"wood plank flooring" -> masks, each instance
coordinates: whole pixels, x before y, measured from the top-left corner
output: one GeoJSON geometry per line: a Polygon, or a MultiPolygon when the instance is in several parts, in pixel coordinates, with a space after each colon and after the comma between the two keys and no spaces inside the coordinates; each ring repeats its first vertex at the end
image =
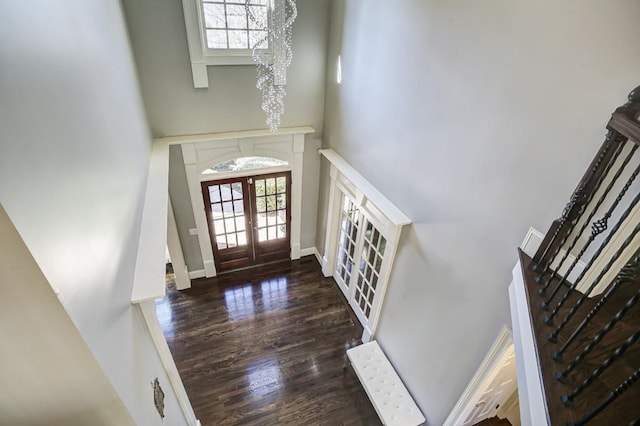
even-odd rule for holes
{"type": "Polygon", "coordinates": [[[350,369],[344,370],[346,349],[360,343],[362,328],[352,315],[333,279],[323,277],[315,257],[307,257],[297,261],[273,264],[208,279],[194,280],[191,289],[179,291],[170,285],[166,298],[157,302],[157,315],[196,414],[203,426],[234,425],[379,425],[380,421],[359,382],[350,369]]]}
{"type": "Polygon", "coordinates": [[[511,426],[511,423],[506,419],[501,419],[496,416],[489,418],[482,421],[474,425],[475,426],[511,426]]]}

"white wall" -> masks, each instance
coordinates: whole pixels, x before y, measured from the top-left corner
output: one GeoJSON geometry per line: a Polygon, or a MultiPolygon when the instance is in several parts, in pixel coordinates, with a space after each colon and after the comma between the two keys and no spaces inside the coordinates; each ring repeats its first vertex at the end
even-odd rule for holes
{"type": "MultiPolygon", "coordinates": [[[[147,113],[154,137],[260,129],[266,128],[264,113],[261,109],[261,93],[256,87],[256,66],[226,66],[208,67],[209,89],[194,89],[181,0],[124,0],[123,3],[147,113]]],[[[293,31],[293,60],[287,72],[287,93],[281,127],[311,126],[316,130],[315,134],[307,135],[303,182],[303,211],[301,235],[301,248],[314,247],[315,234],[318,175],[320,157],[315,152],[319,148],[323,123],[326,47],[330,10],[330,0],[297,0],[298,14],[293,31]]],[[[203,268],[197,237],[189,235],[188,229],[195,227],[184,171],[179,152],[174,147],[171,151],[170,190],[179,234],[189,271],[203,268]]]]}
{"type": "Polygon", "coordinates": [[[135,424],[48,283],[0,204],[0,207],[0,307],[0,338],[3,343],[0,347],[0,381],[2,388],[0,395],[0,423],[13,426],[42,424],[63,426],[84,425],[131,425],[135,424]]]}
{"type": "MultiPolygon", "coordinates": [[[[154,406],[151,382],[158,376],[166,396],[166,424],[182,425],[185,421],[139,311],[130,304],[145,182],[149,163],[151,136],[148,130],[120,6],[117,0],[88,0],[80,2],[51,0],[31,2],[2,2],[0,9],[3,23],[0,31],[0,200],[49,283],[60,291],[60,298],[81,335],[136,423],[147,426],[163,424],[154,406]]],[[[0,327],[12,327],[3,322],[0,327]]]]}
{"type": "MultiPolygon", "coordinates": [[[[414,221],[404,232],[392,274],[377,337],[432,425],[441,424],[465,388],[502,325],[509,323],[507,288],[518,245],[531,225],[545,231],[561,210],[605,135],[605,124],[614,108],[625,102],[627,93],[640,83],[640,56],[638,52],[640,3],[634,0],[530,1],[493,0],[474,2],[459,0],[368,0],[336,0],[333,11],[328,62],[324,138],[325,146],[335,149],[414,221]],[[335,63],[338,52],[342,53],[343,85],[335,84],[335,63]]],[[[326,172],[321,188],[321,210],[326,204],[326,172]]],[[[317,245],[322,247],[324,216],[319,221],[317,245]]]]}

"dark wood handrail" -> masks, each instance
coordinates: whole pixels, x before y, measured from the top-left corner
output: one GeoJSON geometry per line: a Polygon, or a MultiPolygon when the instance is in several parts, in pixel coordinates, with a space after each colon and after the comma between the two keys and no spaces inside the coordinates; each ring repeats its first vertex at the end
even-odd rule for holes
{"type": "Polygon", "coordinates": [[[637,119],[633,119],[627,115],[619,112],[614,112],[607,127],[621,134],[625,137],[639,145],[640,143],[640,124],[637,119]]]}
{"type": "Polygon", "coordinates": [[[640,144],[640,85],[628,94],[628,102],[617,109],[613,114],[607,126],[607,128],[617,132],[637,144],[640,144]]]}

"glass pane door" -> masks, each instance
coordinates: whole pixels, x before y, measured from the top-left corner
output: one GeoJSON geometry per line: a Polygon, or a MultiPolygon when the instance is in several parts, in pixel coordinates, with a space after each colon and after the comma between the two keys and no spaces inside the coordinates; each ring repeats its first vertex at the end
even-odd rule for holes
{"type": "Polygon", "coordinates": [[[358,209],[348,197],[343,195],[343,199],[340,219],[340,225],[336,266],[336,280],[345,296],[349,297],[349,286],[353,269],[356,248],[357,237],[360,215],[358,209]]]}
{"type": "Polygon", "coordinates": [[[270,174],[203,182],[202,189],[216,268],[220,272],[261,263],[290,258],[290,212],[291,192],[290,171],[270,174]]]}
{"type": "Polygon", "coordinates": [[[256,262],[261,263],[290,258],[290,202],[291,192],[290,171],[252,177],[252,186],[253,232],[256,262]]]}
{"type": "Polygon", "coordinates": [[[202,183],[202,187],[211,240],[213,246],[216,269],[222,271],[250,265],[254,262],[254,258],[252,246],[252,235],[250,231],[248,189],[246,178],[238,178],[202,183]]]}
{"type": "Polygon", "coordinates": [[[365,231],[363,237],[362,249],[360,251],[359,264],[356,284],[353,297],[353,305],[357,315],[362,316],[368,321],[373,310],[376,292],[383,261],[386,245],[386,240],[370,222],[366,221],[365,231]]]}
{"type": "Polygon", "coordinates": [[[335,270],[333,276],[346,297],[351,307],[363,326],[368,326],[370,320],[376,313],[378,301],[377,297],[387,243],[385,238],[358,208],[356,204],[346,195],[342,194],[340,214],[337,252],[335,270]]]}

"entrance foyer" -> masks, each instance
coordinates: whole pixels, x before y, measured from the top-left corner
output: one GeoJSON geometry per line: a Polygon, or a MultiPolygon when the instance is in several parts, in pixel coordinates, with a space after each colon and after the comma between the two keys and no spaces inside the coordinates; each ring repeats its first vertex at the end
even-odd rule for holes
{"type": "Polygon", "coordinates": [[[323,277],[316,259],[309,256],[296,261],[271,264],[206,279],[194,280],[192,288],[178,292],[170,286],[165,299],[156,301],[157,315],[196,415],[203,425],[309,425],[324,424],[377,425],[381,423],[354,373],[344,370],[346,349],[359,344],[362,328],[349,310],[333,279],[323,277]]]}

